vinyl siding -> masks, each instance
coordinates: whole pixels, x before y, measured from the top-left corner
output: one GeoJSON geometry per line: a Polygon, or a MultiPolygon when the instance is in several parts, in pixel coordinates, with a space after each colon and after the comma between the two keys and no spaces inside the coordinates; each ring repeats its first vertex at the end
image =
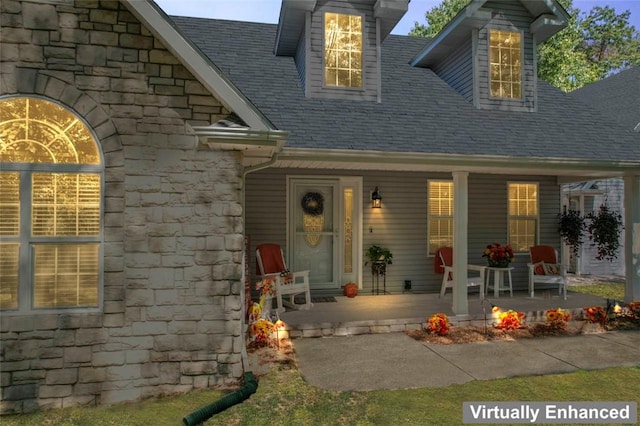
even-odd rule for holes
{"type": "MultiPolygon", "coordinates": [[[[442,276],[434,273],[434,257],[427,254],[427,179],[452,179],[449,173],[433,173],[367,172],[362,174],[344,170],[314,171],[283,169],[268,169],[248,175],[246,183],[246,234],[250,237],[251,245],[250,269],[255,272],[255,245],[267,242],[276,242],[286,249],[286,175],[322,175],[343,176],[354,175],[363,176],[363,221],[362,225],[363,251],[374,243],[390,249],[394,255],[393,264],[388,267],[386,290],[396,294],[403,291],[405,280],[412,280],[412,292],[439,293],[442,276]],[[382,208],[377,210],[370,209],[369,193],[376,185],[382,193],[382,208]]],[[[559,249],[560,241],[557,229],[557,217],[560,207],[560,190],[553,177],[510,176],[470,174],[469,179],[469,263],[486,264],[486,259],[481,257],[484,246],[493,242],[507,243],[507,182],[534,182],[539,184],[540,197],[539,202],[540,209],[539,242],[552,245],[559,249]]],[[[527,273],[528,253],[517,253],[513,276],[514,289],[527,289],[527,273]]],[[[370,294],[372,283],[370,266],[363,267],[363,285],[362,294],[370,294]]]]}
{"type": "Polygon", "coordinates": [[[469,40],[458,48],[444,61],[433,68],[434,72],[468,101],[473,102],[473,76],[472,51],[472,41],[470,37],[469,40]]]}
{"type": "Polygon", "coordinates": [[[302,87],[305,87],[305,93],[306,91],[306,44],[304,34],[304,30],[297,44],[296,52],[294,60],[295,60],[296,66],[301,82],[302,87]]]}
{"type": "Polygon", "coordinates": [[[311,23],[311,39],[309,57],[309,68],[306,75],[307,92],[311,98],[324,98],[373,101],[377,101],[377,80],[376,27],[375,20],[373,16],[373,5],[372,1],[352,2],[341,2],[333,0],[320,0],[312,14],[311,23]],[[324,16],[325,12],[359,15],[363,16],[363,88],[351,88],[329,87],[324,86],[324,16]]]}

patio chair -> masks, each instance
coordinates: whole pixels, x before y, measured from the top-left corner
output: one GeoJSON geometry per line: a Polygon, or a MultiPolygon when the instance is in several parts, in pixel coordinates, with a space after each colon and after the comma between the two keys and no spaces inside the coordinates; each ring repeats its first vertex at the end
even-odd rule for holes
{"type": "MultiPolygon", "coordinates": [[[[436,251],[436,271],[443,274],[440,297],[444,296],[447,288],[453,288],[455,282],[453,270],[453,247],[442,247],[436,251]]],[[[473,276],[467,278],[467,288],[474,287],[479,287],[479,298],[484,300],[486,273],[487,268],[486,266],[467,264],[467,270],[471,272],[473,276]]]]}
{"type": "Polygon", "coordinates": [[[530,297],[534,298],[534,286],[537,284],[558,285],[559,294],[563,294],[563,298],[567,300],[567,289],[566,270],[564,266],[558,262],[558,255],[557,251],[554,247],[546,245],[530,246],[530,263],[528,263],[529,273],[529,289],[530,297]]]}
{"type": "Polygon", "coordinates": [[[257,246],[256,250],[257,266],[257,272],[261,279],[270,278],[274,280],[275,284],[275,295],[277,302],[277,310],[280,314],[285,311],[285,305],[291,309],[306,310],[312,307],[309,282],[309,271],[304,271],[290,272],[286,265],[281,247],[276,244],[262,244],[257,246]],[[304,295],[305,303],[295,303],[295,296],[300,294],[304,295]],[[287,296],[289,300],[283,299],[283,296],[287,296]]]}

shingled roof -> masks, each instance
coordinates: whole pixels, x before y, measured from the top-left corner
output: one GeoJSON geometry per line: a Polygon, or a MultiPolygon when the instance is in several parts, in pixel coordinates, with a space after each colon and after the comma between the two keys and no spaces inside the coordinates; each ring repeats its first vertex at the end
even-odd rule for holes
{"type": "Polygon", "coordinates": [[[501,155],[513,157],[569,159],[612,162],[627,161],[640,162],[640,145],[629,142],[638,137],[632,130],[612,125],[611,120],[599,111],[587,108],[583,103],[543,82],[538,82],[537,112],[514,112],[476,109],[429,69],[409,66],[409,60],[427,44],[427,39],[390,35],[382,45],[382,102],[305,98],[293,57],[274,56],[273,51],[277,25],[183,17],[172,17],[177,26],[241,91],[278,129],[291,131],[286,147],[295,148],[376,151],[383,153],[432,153],[470,155],[501,155]]]}
{"type": "Polygon", "coordinates": [[[586,103],[592,107],[597,109],[612,119],[618,121],[626,127],[633,129],[640,125],[640,67],[634,66],[609,77],[583,87],[570,93],[572,97],[586,103]]]}

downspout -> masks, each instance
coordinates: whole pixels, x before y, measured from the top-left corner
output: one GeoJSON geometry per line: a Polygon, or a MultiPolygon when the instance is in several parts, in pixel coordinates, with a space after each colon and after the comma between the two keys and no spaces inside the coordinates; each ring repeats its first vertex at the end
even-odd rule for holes
{"type": "MultiPolygon", "coordinates": [[[[214,415],[223,411],[232,406],[242,402],[247,399],[257,391],[258,383],[250,368],[246,345],[242,344],[241,356],[244,374],[243,375],[243,386],[239,389],[210,404],[204,406],[190,413],[183,418],[183,424],[186,426],[194,426],[202,423],[214,415]]],[[[246,200],[245,183],[245,179],[248,174],[271,167],[277,161],[279,150],[274,152],[269,160],[263,163],[248,167],[243,170],[242,179],[242,198],[244,206],[246,200]]],[[[243,336],[246,335],[247,326],[245,323],[245,316],[243,313],[241,328],[243,331],[243,336]]],[[[244,292],[241,292],[241,305],[244,310],[244,292]]],[[[245,220],[245,210],[243,207],[243,224],[245,220]]],[[[243,271],[247,269],[243,265],[243,271]]],[[[243,262],[245,261],[243,255],[243,262]]]]}

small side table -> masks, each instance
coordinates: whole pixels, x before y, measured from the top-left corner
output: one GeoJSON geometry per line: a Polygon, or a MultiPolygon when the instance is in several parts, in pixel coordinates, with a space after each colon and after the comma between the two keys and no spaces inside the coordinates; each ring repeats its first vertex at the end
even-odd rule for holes
{"type": "Polygon", "coordinates": [[[509,290],[510,292],[510,297],[513,297],[512,280],[511,272],[515,267],[487,267],[487,283],[486,287],[488,292],[489,287],[492,286],[494,293],[494,298],[499,298],[499,292],[509,290]],[[508,277],[508,286],[505,285],[504,274],[507,273],[508,277]],[[494,276],[493,283],[492,285],[490,279],[492,272],[494,276]]]}

